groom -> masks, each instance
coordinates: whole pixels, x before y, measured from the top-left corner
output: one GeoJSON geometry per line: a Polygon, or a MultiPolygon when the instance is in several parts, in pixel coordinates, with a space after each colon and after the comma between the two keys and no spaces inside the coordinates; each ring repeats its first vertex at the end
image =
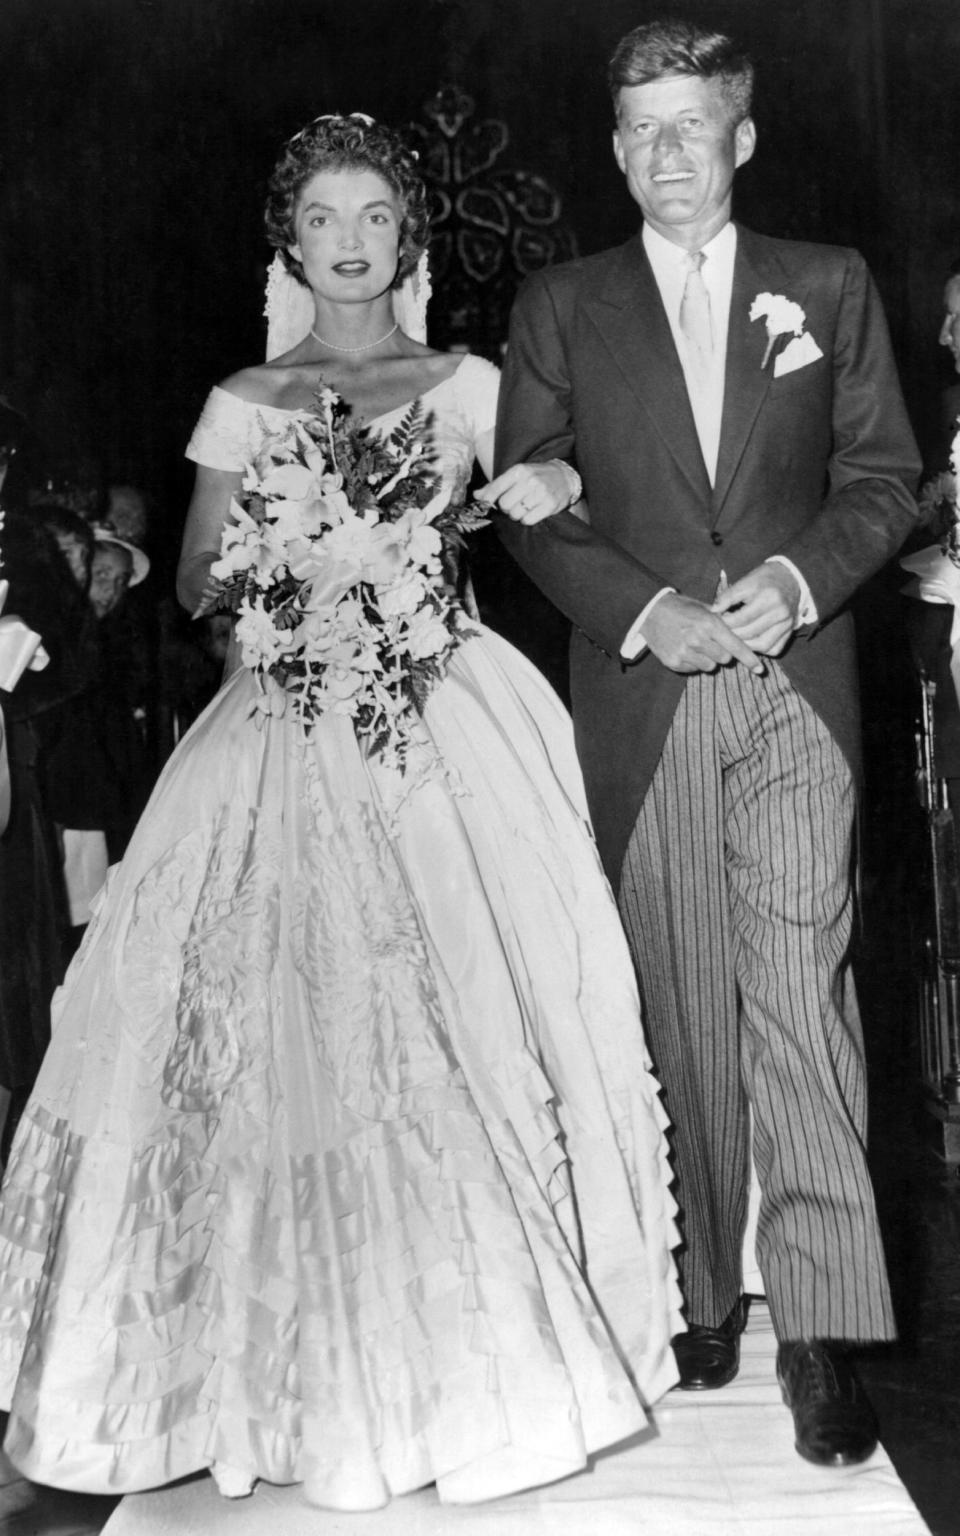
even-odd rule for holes
{"type": "MultiPolygon", "coordinates": [[[[859,748],[851,595],[897,550],[916,515],[910,491],[918,468],[878,297],[861,257],[849,250],[768,239],[730,222],[733,175],[753,155],[752,67],[728,39],[680,21],[639,26],[621,41],[611,61],[615,157],[645,222],[624,247],[537,273],[521,290],[513,315],[497,423],[499,463],[559,459],[582,475],[588,521],[565,512],[529,528],[503,519],[503,541],[572,623],[571,687],[578,746],[600,850],[618,898],[640,975],[652,1048],[674,1128],[688,1330],[673,1341],[684,1388],[718,1388],[736,1375],[744,1317],[741,1258],[749,1167],[749,1125],[761,1191],[757,1253],[779,1344],[776,1366],[802,1456],[833,1466],[864,1460],[877,1444],[872,1413],[843,1355],[846,1345],[895,1335],[883,1255],[866,1160],[863,1042],[846,957],[851,921],[849,870],[859,748]]],[[[523,499],[522,476],[508,494],[523,499]]]]}

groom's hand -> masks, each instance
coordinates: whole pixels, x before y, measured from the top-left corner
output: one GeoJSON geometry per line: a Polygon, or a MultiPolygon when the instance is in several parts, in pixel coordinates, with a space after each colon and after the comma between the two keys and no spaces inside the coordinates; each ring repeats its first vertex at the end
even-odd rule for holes
{"type": "Polygon", "coordinates": [[[713,605],[713,612],[722,616],[729,629],[756,653],[772,656],[781,654],[796,626],[801,597],[800,585],[788,566],[772,561],[760,565],[728,587],[713,605]]]}
{"type": "Polygon", "coordinates": [[[735,660],[759,675],[763,673],[764,667],[747,643],[741,638],[706,604],[680,594],[667,592],[658,600],[643,623],[642,635],[648,647],[666,667],[681,673],[710,672],[735,660]]]}

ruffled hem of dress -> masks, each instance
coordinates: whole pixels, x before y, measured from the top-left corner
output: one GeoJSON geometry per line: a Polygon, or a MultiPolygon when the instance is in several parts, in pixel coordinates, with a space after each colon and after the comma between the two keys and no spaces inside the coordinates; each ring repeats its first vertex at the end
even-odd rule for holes
{"type": "MultiPolygon", "coordinates": [[[[203,1117],[186,1117],[182,1133],[138,1150],[83,1141],[35,1104],[18,1135],[6,1183],[0,1257],[16,1307],[0,1318],[0,1400],[12,1401],[6,1450],[16,1466],[35,1481],[90,1492],[128,1492],[160,1485],[223,1460],[273,1482],[304,1482],[309,1499],[333,1507],[351,1507],[359,1481],[395,1495],[437,1480],[441,1499],[483,1499],[577,1471],[590,1451],[626,1438],[645,1418],[584,1295],[572,1372],[555,1337],[571,1320],[552,1318],[545,1294],[566,1290],[570,1276],[539,1274],[508,1189],[466,1093],[411,1122],[375,1125],[359,1145],[323,1159],[300,1158],[286,1183],[274,1170],[259,1186],[216,1168],[218,1128],[203,1117]],[[365,1211],[337,1191],[357,1189],[357,1164],[365,1160],[373,1204],[365,1211]],[[284,1269],[283,1254],[299,1254],[300,1273],[284,1269]],[[376,1202],[377,1189],[394,1214],[386,1221],[376,1202]]],[[[531,1100],[525,1137],[555,1168],[559,1163],[548,1104],[531,1100]]],[[[534,1070],[526,1089],[546,1085],[534,1070]]]]}
{"type": "Polygon", "coordinates": [[[314,1502],[346,1508],[437,1481],[441,1499],[479,1500],[566,1475],[645,1424],[644,1409],[677,1379],[668,1340],[681,1321],[669,1245],[676,1239],[662,1107],[645,1052],[630,964],[594,851],[580,821],[571,745],[555,698],[494,645],[472,640],[456,655],[456,707],[441,684],[425,721],[465,791],[456,797],[436,783],[412,797],[381,832],[377,779],[350,805],[363,774],[349,726],[317,733],[314,805],[304,793],[304,750],[283,719],[250,733],[244,679],[231,683],[189,735],[164,778],[60,997],[54,1044],[15,1142],[0,1217],[0,1400],[12,1400],[7,1451],[37,1481],[99,1493],[143,1490],[222,1461],[274,1482],[302,1482],[314,1502]],[[443,925],[447,886],[434,877],[422,843],[437,853],[437,816],[444,818],[452,869],[471,899],[458,932],[443,925]],[[449,984],[461,942],[478,945],[468,987],[449,984]]]}

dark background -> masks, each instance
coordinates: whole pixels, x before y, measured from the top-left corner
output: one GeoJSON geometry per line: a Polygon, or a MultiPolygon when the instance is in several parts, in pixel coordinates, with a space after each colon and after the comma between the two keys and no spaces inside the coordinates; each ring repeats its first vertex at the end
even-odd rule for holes
{"type": "MultiPolygon", "coordinates": [[[[168,581],[191,484],[183,449],[210,384],[263,355],[262,288],[268,252],[260,232],[264,183],[282,139],[320,112],[363,110],[397,124],[421,118],[424,103],[446,84],[474,96],[477,120],[500,119],[510,132],[501,165],[536,172],[555,187],[581,252],[591,252],[632,234],[637,218],[612,159],[604,63],[622,32],[667,10],[655,0],[0,0],[0,390],[31,419],[60,479],[134,480],[155,498],[154,557],[168,581]]],[[[867,256],[884,297],[914,427],[929,457],[938,427],[938,396],[956,376],[938,340],[945,269],[960,253],[960,0],[672,0],[668,11],[732,31],[749,47],[758,65],[756,157],[738,173],[736,212],[765,233],[856,245],[867,256]]],[[[905,1344],[870,1378],[888,1448],[939,1532],[957,1532],[958,1314],[956,1179],[948,1204],[911,1179],[911,1142],[903,1127],[919,1085],[914,1014],[918,940],[927,930],[923,842],[911,775],[916,684],[907,661],[896,569],[870,584],[859,605],[868,778],[861,828],[861,892],[857,977],[870,1039],[872,1156],[905,1344]]],[[[559,644],[536,598],[501,566],[480,596],[527,618],[526,647],[558,683],[559,644]]]]}
{"type": "MultiPolygon", "coordinates": [[[[260,232],[264,182],[282,138],[321,111],[362,109],[396,124],[415,119],[440,85],[457,83],[475,98],[477,116],[503,119],[511,137],[500,164],[533,169],[555,186],[581,251],[590,252],[628,236],[636,218],[610,154],[610,112],[604,81],[605,58],[622,32],[665,9],[649,0],[5,0],[0,10],[0,174],[0,389],[32,419],[62,478],[133,479],[158,499],[160,535],[175,545],[191,483],[182,450],[209,384],[262,355],[262,283],[267,251],[260,232]]],[[[882,287],[916,429],[926,442],[949,361],[936,347],[944,269],[960,249],[960,16],[959,0],[676,0],[669,10],[734,31],[758,61],[758,155],[738,174],[736,211],[763,231],[859,246],[882,287]]]]}

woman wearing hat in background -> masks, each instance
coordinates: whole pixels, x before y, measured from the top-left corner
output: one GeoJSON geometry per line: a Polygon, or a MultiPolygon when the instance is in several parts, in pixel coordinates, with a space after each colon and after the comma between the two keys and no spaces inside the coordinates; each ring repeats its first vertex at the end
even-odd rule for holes
{"type": "Polygon", "coordinates": [[[123,538],[108,525],[93,525],[95,545],[91,568],[89,598],[98,619],[102,619],[117,609],[122,602],[128,590],[142,582],[149,572],[150,562],[144,551],[135,544],[123,538]]]}

